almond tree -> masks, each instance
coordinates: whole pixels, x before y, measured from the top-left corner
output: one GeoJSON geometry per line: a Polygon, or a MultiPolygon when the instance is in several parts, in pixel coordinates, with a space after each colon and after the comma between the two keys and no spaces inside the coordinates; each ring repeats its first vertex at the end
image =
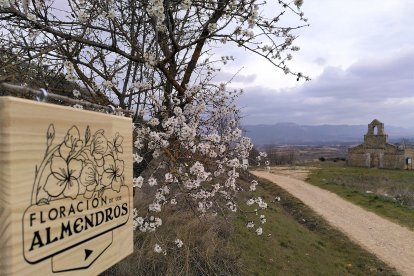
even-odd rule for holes
{"type": "MultiPolygon", "coordinates": [[[[247,157],[252,146],[249,139],[241,136],[241,131],[237,128],[239,110],[233,103],[239,92],[226,90],[226,84],[217,84],[212,79],[219,69],[234,57],[218,57],[215,51],[218,47],[239,47],[266,60],[281,70],[298,78],[308,79],[302,73],[291,71],[287,64],[299,47],[293,45],[297,30],[307,25],[305,16],[300,10],[303,0],[296,0],[292,2],[251,0],[78,0],[0,0],[0,48],[7,49],[20,57],[22,61],[39,65],[48,70],[65,74],[68,81],[75,82],[90,93],[94,101],[133,110],[137,138],[134,157],[137,165],[135,172],[134,185],[140,188],[143,184],[158,187],[154,200],[146,210],[137,210],[135,226],[142,231],[152,231],[162,223],[151,215],[181,200],[186,201],[196,213],[219,212],[225,209],[236,211],[238,206],[234,196],[240,188],[236,182],[242,159],[247,157]],[[283,26],[285,16],[296,17],[296,26],[283,26]],[[150,176],[144,179],[141,174],[152,163],[150,176]]],[[[261,199],[252,197],[250,203],[264,209],[267,205],[261,199]]],[[[254,190],[257,183],[253,182],[247,189],[254,190]]]]}

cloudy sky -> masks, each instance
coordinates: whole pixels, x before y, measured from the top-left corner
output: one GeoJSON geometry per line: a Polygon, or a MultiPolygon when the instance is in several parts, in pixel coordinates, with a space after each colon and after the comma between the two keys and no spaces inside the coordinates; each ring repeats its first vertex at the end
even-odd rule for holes
{"type": "Polygon", "coordinates": [[[300,32],[300,36],[294,44],[301,47],[301,51],[295,54],[290,67],[294,70],[303,72],[313,79],[309,82],[298,82],[292,77],[287,76],[277,70],[260,58],[237,56],[239,61],[232,70],[239,69],[242,62],[244,68],[232,86],[243,87],[246,93],[239,99],[239,103],[243,108],[244,124],[273,124],[279,122],[294,122],[300,124],[368,124],[372,119],[376,118],[388,125],[402,126],[414,129],[414,0],[305,0],[302,8],[311,25],[300,32]]]}

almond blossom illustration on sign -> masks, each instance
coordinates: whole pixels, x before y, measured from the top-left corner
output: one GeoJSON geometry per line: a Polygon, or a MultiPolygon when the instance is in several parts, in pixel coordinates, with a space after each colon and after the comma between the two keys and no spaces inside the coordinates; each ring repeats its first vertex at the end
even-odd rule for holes
{"type": "Polygon", "coordinates": [[[80,132],[77,126],[72,126],[67,132],[63,140],[58,144],[54,146],[52,145],[55,139],[55,129],[52,123],[47,130],[46,139],[47,145],[44,158],[40,165],[36,169],[36,174],[32,197],[32,204],[42,205],[47,204],[52,200],[64,198],[69,198],[76,199],[78,195],[82,195],[88,199],[95,197],[101,197],[105,189],[110,189],[119,192],[124,183],[124,162],[119,155],[123,153],[122,143],[124,138],[117,132],[113,140],[109,140],[105,135],[105,131],[101,129],[92,134],[88,125],[85,131],[84,137],[81,138],[80,132]]]}

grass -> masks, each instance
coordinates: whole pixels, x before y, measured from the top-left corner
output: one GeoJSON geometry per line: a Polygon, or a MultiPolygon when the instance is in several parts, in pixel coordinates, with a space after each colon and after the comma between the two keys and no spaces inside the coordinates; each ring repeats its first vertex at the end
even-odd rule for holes
{"type": "Polygon", "coordinates": [[[246,229],[244,216],[238,216],[234,223],[235,228],[232,240],[235,246],[240,249],[243,269],[243,275],[365,275],[397,275],[396,271],[389,267],[381,261],[351,241],[343,234],[329,225],[319,216],[297,199],[269,181],[260,179],[260,187],[258,192],[267,202],[271,202],[275,196],[281,197],[281,201],[274,201],[265,212],[267,221],[263,226],[264,232],[262,236],[255,235],[252,230],[246,229]]]}
{"type": "Polygon", "coordinates": [[[414,172],[403,170],[388,170],[371,168],[347,167],[344,162],[321,162],[318,168],[312,170],[307,181],[312,184],[335,193],[340,196],[358,205],[383,217],[414,230],[414,172]]]}
{"type": "Polygon", "coordinates": [[[103,276],[131,276],[140,275],[144,276],[153,275],[240,275],[240,255],[239,250],[230,243],[230,236],[233,232],[233,228],[224,219],[211,217],[199,219],[190,212],[182,212],[179,214],[167,214],[163,218],[164,225],[154,233],[141,233],[138,231],[134,233],[134,253],[100,275],[103,276]],[[166,255],[154,252],[154,246],[157,242],[167,251],[166,255]],[[178,237],[184,242],[183,248],[177,248],[173,241],[178,237]]]}
{"type": "MultiPolygon", "coordinates": [[[[254,229],[246,228],[246,217],[259,218],[253,213],[236,213],[225,219],[219,216],[198,219],[190,212],[184,211],[167,213],[163,218],[163,226],[157,230],[156,235],[135,232],[134,253],[102,274],[103,276],[124,275],[309,275],[398,275],[396,271],[351,241],[337,230],[331,227],[320,217],[302,203],[272,183],[265,180],[259,180],[256,196],[261,196],[269,204],[264,213],[268,221],[262,225],[264,230],[263,235],[257,236],[254,231],[260,225],[256,220],[254,229]],[[166,244],[168,255],[154,253],[154,243],[166,244]],[[168,240],[172,241],[179,236],[184,242],[183,248],[179,249],[168,240]],[[281,201],[273,201],[276,196],[280,197],[281,201]]],[[[249,197],[248,193],[240,198],[240,208],[246,211],[251,207],[244,204],[249,197]]],[[[249,185],[248,178],[242,174],[243,186],[249,185]]]]}

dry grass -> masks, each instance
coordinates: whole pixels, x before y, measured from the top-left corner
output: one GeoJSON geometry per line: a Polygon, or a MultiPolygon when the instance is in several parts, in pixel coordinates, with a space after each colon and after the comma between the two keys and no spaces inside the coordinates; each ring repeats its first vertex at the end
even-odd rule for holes
{"type": "MultiPolygon", "coordinates": [[[[134,238],[134,253],[130,256],[121,262],[107,270],[101,275],[236,275],[240,274],[240,251],[230,243],[230,238],[234,230],[232,224],[228,223],[224,218],[218,216],[214,217],[206,217],[198,218],[189,210],[185,210],[185,205],[177,207],[175,210],[171,209],[162,214],[163,226],[157,229],[156,233],[142,233],[136,232],[134,238]],[[156,243],[160,244],[166,250],[167,254],[157,253],[153,250],[156,243]],[[178,248],[174,242],[175,238],[180,238],[184,243],[183,248],[178,248]]],[[[142,200],[140,205],[145,204],[142,200]]]]}

